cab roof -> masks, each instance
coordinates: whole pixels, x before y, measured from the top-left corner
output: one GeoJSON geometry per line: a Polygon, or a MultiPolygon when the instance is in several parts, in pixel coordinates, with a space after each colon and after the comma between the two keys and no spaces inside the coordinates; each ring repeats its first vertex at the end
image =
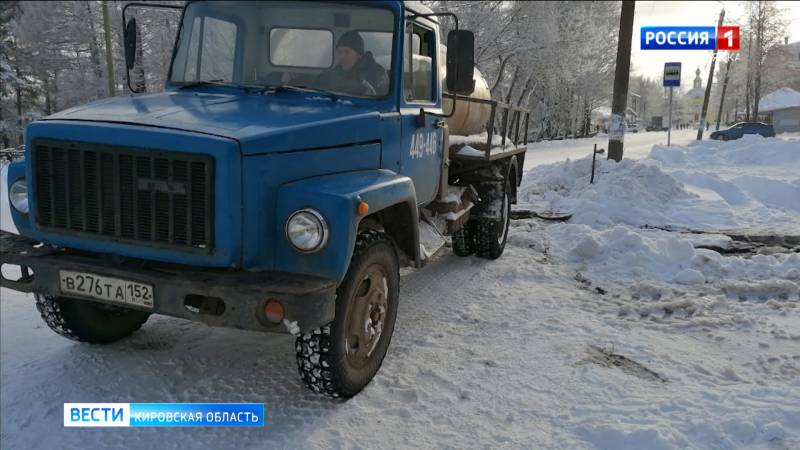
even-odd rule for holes
{"type": "Polygon", "coordinates": [[[430,14],[434,12],[433,10],[419,1],[413,0],[405,1],[402,2],[405,8],[416,14],[430,14]]]}

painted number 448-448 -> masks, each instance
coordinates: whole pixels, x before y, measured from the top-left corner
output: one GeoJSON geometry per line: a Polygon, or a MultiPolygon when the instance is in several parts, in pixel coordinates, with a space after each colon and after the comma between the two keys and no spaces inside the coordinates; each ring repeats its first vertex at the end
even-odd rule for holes
{"type": "Polygon", "coordinates": [[[440,144],[440,131],[436,130],[430,131],[417,131],[412,137],[410,147],[410,154],[413,159],[421,158],[427,156],[438,155],[440,144]]]}

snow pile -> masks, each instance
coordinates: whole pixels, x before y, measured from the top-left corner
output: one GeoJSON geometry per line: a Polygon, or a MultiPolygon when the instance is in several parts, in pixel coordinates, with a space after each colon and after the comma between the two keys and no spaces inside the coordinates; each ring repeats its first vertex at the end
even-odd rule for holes
{"type": "Polygon", "coordinates": [[[606,227],[616,224],[682,227],[707,230],[746,229],[800,234],[800,139],[766,139],[759,136],[746,136],[741,140],[731,142],[701,141],[682,147],[654,146],[648,158],[639,161],[627,160],[618,163],[599,157],[596,164],[594,184],[589,184],[592,160],[588,157],[537,167],[527,172],[520,193],[520,201],[535,209],[569,211],[574,214],[572,223],[584,224],[594,228],[606,227]]]}
{"type": "Polygon", "coordinates": [[[685,185],[688,190],[700,196],[710,208],[713,204],[733,214],[737,228],[796,235],[800,234],[800,139],[794,138],[775,139],[752,135],[746,135],[739,140],[727,142],[705,141],[690,143],[688,147],[674,147],[654,146],[648,160],[660,163],[663,170],[685,185]]]}
{"type": "MultiPolygon", "coordinates": [[[[636,284],[641,278],[687,285],[747,280],[756,282],[774,280],[781,280],[779,290],[767,285],[768,290],[784,292],[787,299],[800,300],[800,254],[779,253],[772,255],[756,255],[751,258],[723,256],[715,251],[694,247],[692,240],[681,234],[657,230],[643,230],[624,225],[618,225],[606,230],[598,231],[585,225],[560,224],[549,227],[548,232],[553,254],[565,261],[575,263],[585,272],[595,279],[608,279],[622,285],[636,284]]],[[[750,289],[743,286],[735,287],[730,289],[750,289]]]]}
{"type": "Polygon", "coordinates": [[[662,162],[666,166],[676,166],[685,165],[700,169],[710,170],[720,167],[736,167],[741,168],[745,166],[784,167],[785,175],[800,178],[797,172],[790,172],[789,167],[800,168],[800,140],[793,138],[780,139],[776,138],[765,138],[758,135],[745,135],[741,138],[733,141],[692,141],[685,147],[674,146],[670,147],[658,145],[654,146],[649,156],[650,159],[662,162]]]}
{"type": "Polygon", "coordinates": [[[708,289],[731,298],[800,300],[800,254],[778,253],[773,255],[727,256],[698,246],[729,248],[732,239],[722,234],[696,234],[673,232],[682,229],[714,231],[735,230],[741,233],[762,235],[771,233],[800,236],[800,142],[796,140],[766,139],[759,136],[747,136],[742,140],[728,142],[702,141],[683,147],[654,146],[648,158],[639,161],[625,160],[619,163],[603,159],[597,161],[594,185],[590,183],[591,157],[536,167],[526,173],[520,192],[521,207],[537,210],[573,212],[570,222],[547,227],[547,237],[552,254],[593,280],[634,289],[643,280],[685,288],[708,289]]]}
{"type": "Polygon", "coordinates": [[[547,210],[564,210],[573,212],[573,222],[598,227],[621,223],[633,225],[658,224],[667,223],[671,217],[665,214],[665,209],[679,200],[688,200],[695,197],[683,189],[682,185],[664,173],[655,165],[626,160],[618,164],[604,159],[598,160],[595,170],[595,184],[590,184],[591,170],[591,157],[538,168],[528,172],[525,179],[526,186],[522,189],[523,199],[547,210]]]}

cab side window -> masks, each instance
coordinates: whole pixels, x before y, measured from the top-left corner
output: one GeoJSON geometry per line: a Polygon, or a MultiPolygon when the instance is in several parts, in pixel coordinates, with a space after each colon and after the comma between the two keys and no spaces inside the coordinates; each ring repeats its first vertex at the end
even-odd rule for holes
{"type": "Polygon", "coordinates": [[[406,27],[404,53],[404,93],[407,101],[418,102],[433,102],[435,82],[434,77],[435,71],[433,66],[435,58],[434,56],[436,48],[435,36],[432,30],[410,22],[406,27]]]}

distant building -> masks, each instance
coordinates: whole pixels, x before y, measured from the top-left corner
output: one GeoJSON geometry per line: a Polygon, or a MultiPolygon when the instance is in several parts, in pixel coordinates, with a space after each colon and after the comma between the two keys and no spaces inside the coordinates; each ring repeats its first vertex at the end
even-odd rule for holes
{"type": "Polygon", "coordinates": [[[697,125],[700,119],[702,106],[705,94],[705,90],[702,86],[701,72],[698,66],[695,73],[696,75],[693,81],[693,88],[686,94],[687,104],[687,108],[685,117],[685,121],[695,126],[697,125]]]}
{"type": "Polygon", "coordinates": [[[800,93],[788,87],[784,87],[773,92],[763,97],[759,101],[759,112],[768,115],[770,123],[772,123],[776,133],[789,132],[796,132],[800,131],[800,93]]]}
{"type": "Polygon", "coordinates": [[[634,92],[630,92],[628,96],[628,100],[625,114],[626,116],[626,122],[629,124],[639,123],[642,112],[642,96],[634,92]]]}
{"type": "Polygon", "coordinates": [[[793,42],[789,43],[787,38],[784,45],[777,46],[770,51],[766,56],[765,67],[773,68],[768,75],[772,81],[780,86],[792,88],[796,91],[800,92],[800,41],[793,42]]]}

